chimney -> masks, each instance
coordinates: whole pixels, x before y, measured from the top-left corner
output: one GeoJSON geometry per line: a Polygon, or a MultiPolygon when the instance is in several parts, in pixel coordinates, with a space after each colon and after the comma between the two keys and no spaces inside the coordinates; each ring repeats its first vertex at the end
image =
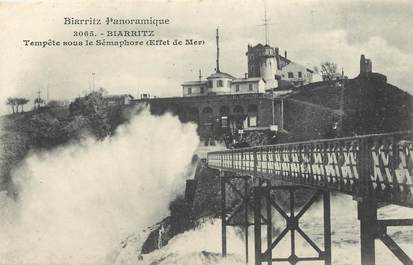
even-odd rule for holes
{"type": "Polygon", "coordinates": [[[287,52],[286,49],[284,55],[285,59],[287,59],[287,52]]]}
{"type": "Polygon", "coordinates": [[[199,81],[203,80],[202,79],[201,69],[199,69],[199,81]]]}

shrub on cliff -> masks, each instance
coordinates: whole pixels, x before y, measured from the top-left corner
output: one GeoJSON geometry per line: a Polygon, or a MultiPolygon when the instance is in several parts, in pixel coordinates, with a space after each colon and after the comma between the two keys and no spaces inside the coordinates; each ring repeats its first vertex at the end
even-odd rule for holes
{"type": "Polygon", "coordinates": [[[47,112],[42,113],[38,113],[30,117],[28,124],[27,132],[29,136],[30,144],[37,148],[47,148],[52,147],[67,141],[67,137],[62,129],[62,125],[60,121],[55,117],[47,112]]]}
{"type": "Polygon", "coordinates": [[[106,101],[103,96],[104,90],[100,89],[91,93],[84,97],[80,97],[70,104],[69,109],[71,117],[79,116],[86,117],[88,126],[91,131],[98,139],[102,139],[111,134],[112,129],[110,123],[108,116],[108,105],[106,101]]]}

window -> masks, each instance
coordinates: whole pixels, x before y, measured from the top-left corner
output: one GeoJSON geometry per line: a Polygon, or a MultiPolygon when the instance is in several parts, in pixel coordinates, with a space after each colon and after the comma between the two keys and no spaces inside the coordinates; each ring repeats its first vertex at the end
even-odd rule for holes
{"type": "Polygon", "coordinates": [[[218,80],[217,83],[217,87],[222,87],[223,85],[223,81],[222,80],[218,80]]]}
{"type": "Polygon", "coordinates": [[[238,84],[236,86],[236,92],[239,92],[240,88],[238,84]]]}
{"type": "Polygon", "coordinates": [[[228,80],[228,87],[231,87],[231,82],[232,81],[228,80]]]}
{"type": "Polygon", "coordinates": [[[204,87],[202,85],[200,88],[200,93],[203,94],[204,92],[204,87]]]}
{"type": "Polygon", "coordinates": [[[253,89],[253,84],[249,84],[249,91],[252,91],[253,89]]]}
{"type": "Polygon", "coordinates": [[[207,87],[212,88],[213,86],[213,84],[211,80],[209,80],[207,84],[207,87]]]}
{"type": "Polygon", "coordinates": [[[188,95],[192,94],[192,88],[190,86],[188,89],[188,95]]]}
{"type": "Polygon", "coordinates": [[[298,72],[298,77],[301,78],[302,78],[302,72],[298,72]]]}
{"type": "Polygon", "coordinates": [[[249,127],[257,127],[257,116],[250,116],[248,117],[249,119],[249,127]]]}
{"type": "Polygon", "coordinates": [[[228,117],[226,116],[222,116],[221,119],[221,127],[223,128],[227,128],[228,126],[228,117]]]}
{"type": "Polygon", "coordinates": [[[294,74],[292,72],[288,72],[288,78],[294,78],[294,74]]]}

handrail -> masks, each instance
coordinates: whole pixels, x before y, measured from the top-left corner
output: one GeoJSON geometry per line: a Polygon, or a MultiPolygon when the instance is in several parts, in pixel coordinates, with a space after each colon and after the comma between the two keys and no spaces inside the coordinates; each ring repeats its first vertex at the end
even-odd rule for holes
{"type": "Polygon", "coordinates": [[[283,143],[270,145],[257,146],[251,147],[246,147],[234,149],[230,149],[221,151],[217,151],[209,152],[209,154],[218,153],[230,152],[234,150],[241,151],[257,148],[264,148],[282,146],[296,145],[303,144],[320,143],[327,142],[331,142],[332,140],[337,141],[343,140],[344,141],[348,140],[352,140],[368,138],[375,137],[390,136],[405,135],[412,134],[412,132],[410,131],[397,131],[399,132],[394,132],[379,134],[372,134],[353,136],[349,137],[345,137],[330,139],[319,139],[304,141],[300,141],[287,143],[283,143]]]}
{"type": "Polygon", "coordinates": [[[272,145],[251,147],[212,152],[207,154],[207,162],[209,167],[238,174],[250,175],[334,191],[350,194],[357,198],[373,197],[380,201],[413,207],[413,140],[412,133],[408,131],[390,133],[363,135],[351,137],[305,141],[272,145]]]}

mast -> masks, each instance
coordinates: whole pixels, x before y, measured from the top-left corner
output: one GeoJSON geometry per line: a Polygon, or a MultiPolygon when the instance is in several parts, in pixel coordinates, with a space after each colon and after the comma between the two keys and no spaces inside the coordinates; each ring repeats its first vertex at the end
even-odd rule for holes
{"type": "Polygon", "coordinates": [[[265,37],[265,45],[268,45],[269,36],[268,35],[268,25],[269,25],[268,23],[269,21],[267,17],[267,4],[266,0],[264,0],[264,21],[265,37]]]}
{"type": "Polygon", "coordinates": [[[95,73],[92,73],[92,90],[94,93],[95,89],[95,73]]]}
{"type": "Polygon", "coordinates": [[[50,99],[49,96],[50,96],[49,89],[49,81],[47,82],[46,93],[46,102],[48,103],[50,99]]]}
{"type": "Polygon", "coordinates": [[[219,65],[219,30],[217,26],[216,33],[216,43],[217,51],[216,66],[216,72],[218,73],[220,72],[219,65]]]}
{"type": "Polygon", "coordinates": [[[46,92],[46,103],[48,103],[50,99],[50,90],[49,92],[50,88],[50,69],[48,69],[47,72],[47,77],[46,92]]]}

